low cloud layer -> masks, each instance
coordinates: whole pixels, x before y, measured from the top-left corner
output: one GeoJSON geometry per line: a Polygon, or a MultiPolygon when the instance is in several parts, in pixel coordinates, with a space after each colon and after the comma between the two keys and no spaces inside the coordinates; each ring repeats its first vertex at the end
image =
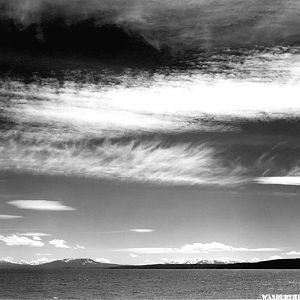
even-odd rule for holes
{"type": "Polygon", "coordinates": [[[222,243],[216,242],[210,243],[200,243],[186,244],[179,248],[134,248],[122,249],[119,251],[131,252],[129,253],[140,254],[193,254],[203,253],[218,252],[266,252],[281,251],[277,248],[255,248],[235,247],[227,245],[222,243]]]}

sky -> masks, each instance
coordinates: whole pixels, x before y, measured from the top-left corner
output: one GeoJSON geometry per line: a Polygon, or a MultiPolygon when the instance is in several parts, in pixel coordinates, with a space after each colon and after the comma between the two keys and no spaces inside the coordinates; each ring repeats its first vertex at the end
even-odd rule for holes
{"type": "MultiPolygon", "coordinates": [[[[287,258],[298,257],[300,249],[298,234],[299,189],[300,183],[299,146],[299,120],[297,56],[289,57],[283,55],[286,71],[281,79],[264,82],[231,79],[227,76],[212,80],[200,73],[164,75],[159,74],[145,80],[142,73],[137,81],[128,75],[121,78],[119,85],[75,84],[72,80],[61,86],[47,82],[33,82],[25,85],[22,81],[12,80],[1,87],[1,115],[4,125],[1,133],[0,220],[1,224],[0,247],[2,259],[19,262],[41,263],[55,259],[88,257],[99,261],[126,264],[160,263],[193,259],[252,261],[283,257],[287,258]]],[[[277,63],[273,68],[280,69],[283,63],[277,63]]]]}
{"type": "MultiPolygon", "coordinates": [[[[243,46],[280,43],[293,44],[300,41],[299,30],[299,1],[295,0],[225,0],[189,0],[185,1],[177,0],[100,0],[0,0],[1,13],[0,19],[11,18],[23,29],[33,24],[40,25],[56,17],[64,20],[68,25],[94,18],[96,25],[115,24],[124,28],[128,31],[141,36],[151,44],[157,48],[171,47],[174,52],[184,49],[205,49],[217,46],[243,46]]],[[[41,25],[37,34],[42,38],[43,32],[41,25]]]]}
{"type": "MultiPolygon", "coordinates": [[[[275,46],[270,48],[234,51],[225,50],[211,54],[203,53],[189,62],[191,68],[151,70],[124,68],[123,72],[115,72],[116,66],[102,67],[100,82],[75,80],[76,75],[68,73],[63,83],[54,77],[45,78],[36,74],[30,79],[13,76],[15,65],[8,73],[1,76],[0,98],[0,260],[37,264],[63,258],[90,258],[98,261],[122,264],[145,264],[202,260],[233,261],[254,261],[281,258],[294,258],[300,255],[299,227],[300,163],[300,108],[299,99],[300,58],[298,47],[275,46]]],[[[180,1],[174,1],[174,10],[166,9],[156,16],[157,1],[151,1],[150,15],[146,15],[144,6],[137,6],[136,1],[128,1],[121,14],[114,15],[114,20],[141,31],[147,39],[159,41],[164,37],[169,46],[194,48],[189,42],[190,25],[195,23],[195,19],[185,20],[181,31],[170,20],[168,28],[160,28],[164,14],[174,19],[173,13],[181,10],[180,1]],[[154,14],[156,18],[150,27],[149,20],[154,14]]],[[[257,18],[268,11],[276,25],[289,30],[276,32],[282,37],[294,37],[295,22],[287,22],[288,17],[294,16],[296,1],[281,2],[264,1],[265,5],[251,5],[240,18],[248,25],[250,16],[257,16],[251,42],[269,32],[268,39],[273,40],[268,19],[257,18]]],[[[7,13],[25,26],[39,20],[43,1],[36,2],[30,1],[0,1],[1,5],[12,4],[7,13]]],[[[208,35],[200,33],[200,41],[214,42],[215,27],[231,19],[231,6],[236,14],[244,1],[231,0],[223,14],[214,16],[208,35]]],[[[215,1],[197,1],[198,5],[212,13],[215,1]]],[[[197,2],[189,1],[187,6],[190,15],[197,2]]],[[[77,5],[66,14],[78,17],[77,5]]],[[[235,31],[233,40],[239,40],[241,32],[235,31]]],[[[86,12],[88,16],[96,2],[90,1],[91,7],[86,12]]],[[[24,59],[18,56],[15,64],[24,59]]]]}

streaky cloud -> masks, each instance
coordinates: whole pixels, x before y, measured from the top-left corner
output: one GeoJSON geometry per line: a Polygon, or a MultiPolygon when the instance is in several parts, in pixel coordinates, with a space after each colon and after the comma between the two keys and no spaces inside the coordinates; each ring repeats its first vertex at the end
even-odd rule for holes
{"type": "Polygon", "coordinates": [[[0,220],[9,220],[23,218],[22,216],[12,215],[0,215],[0,220]]]}
{"type": "Polygon", "coordinates": [[[18,233],[18,235],[26,236],[30,237],[37,236],[49,236],[51,235],[47,233],[35,232],[28,232],[24,233],[18,233]]]}
{"type": "Polygon", "coordinates": [[[179,248],[169,248],[171,247],[163,248],[132,248],[122,249],[118,250],[132,253],[137,254],[173,254],[177,253],[186,254],[191,254],[204,253],[229,251],[230,252],[269,252],[280,251],[280,248],[255,248],[235,247],[231,246],[218,242],[212,242],[210,243],[200,243],[186,244],[179,248]]]}
{"type": "Polygon", "coordinates": [[[287,185],[296,186],[300,186],[300,176],[283,176],[277,177],[273,176],[275,177],[261,177],[256,179],[255,182],[266,185],[287,185]]]}
{"type": "Polygon", "coordinates": [[[13,201],[8,201],[7,203],[20,209],[32,210],[43,211],[71,211],[76,210],[75,208],[65,205],[58,201],[40,200],[11,200],[13,201]]]}
{"type": "Polygon", "coordinates": [[[156,231],[153,229],[141,229],[135,228],[137,229],[130,229],[131,232],[142,233],[150,233],[156,231]]]}
{"type": "MultiPolygon", "coordinates": [[[[62,145],[45,141],[31,145],[22,145],[16,140],[11,140],[4,154],[5,159],[1,160],[2,169],[42,174],[76,176],[142,182],[149,182],[167,184],[200,185],[224,185],[237,184],[243,181],[239,176],[239,170],[229,170],[223,166],[222,161],[217,158],[214,148],[206,144],[194,145],[190,143],[181,143],[173,145],[165,145],[157,141],[145,142],[132,142],[126,143],[105,141],[99,144],[89,146],[84,142],[72,142],[62,145]]],[[[9,203],[20,208],[31,208],[41,210],[72,210],[72,209],[50,201],[40,202],[45,200],[9,201],[9,203]]]]}
{"type": "Polygon", "coordinates": [[[79,87],[69,82],[58,88],[45,84],[25,84],[17,81],[1,88],[1,92],[7,101],[1,107],[1,116],[8,124],[0,134],[0,168],[4,171],[11,171],[19,173],[72,176],[167,185],[206,185],[227,186],[238,185],[247,183],[266,184],[270,177],[297,177],[297,166],[300,161],[297,138],[297,130],[299,126],[300,110],[299,102],[294,96],[299,89],[291,83],[286,85],[250,83],[218,80],[211,86],[199,75],[188,76],[182,75],[165,78],[155,74],[151,87],[141,84],[128,87],[124,83],[119,86],[97,87],[97,85],[85,84],[79,87]],[[290,157],[289,162],[284,162],[286,154],[290,157]],[[247,151],[242,150],[248,145],[247,151]]]}

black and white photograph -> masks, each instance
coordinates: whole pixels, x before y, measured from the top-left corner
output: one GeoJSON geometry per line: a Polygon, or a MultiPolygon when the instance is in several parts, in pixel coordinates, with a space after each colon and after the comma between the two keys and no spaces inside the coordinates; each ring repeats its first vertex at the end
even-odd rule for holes
{"type": "Polygon", "coordinates": [[[229,299],[300,300],[300,0],[0,0],[0,299],[125,299],[130,300],[229,299]]]}

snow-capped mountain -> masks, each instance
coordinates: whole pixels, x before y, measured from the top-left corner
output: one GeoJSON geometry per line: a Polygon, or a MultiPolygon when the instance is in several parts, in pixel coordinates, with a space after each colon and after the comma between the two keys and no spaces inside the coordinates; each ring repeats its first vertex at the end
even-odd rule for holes
{"type": "Polygon", "coordinates": [[[228,258],[212,259],[194,258],[179,258],[177,259],[173,259],[167,260],[166,259],[165,264],[229,264],[245,262],[246,261],[228,258]]]}
{"type": "Polygon", "coordinates": [[[113,267],[118,265],[116,264],[98,262],[94,260],[85,258],[81,258],[83,259],[67,259],[55,260],[50,262],[44,263],[19,263],[11,262],[4,260],[0,261],[0,268],[4,269],[19,268],[41,268],[46,269],[67,268],[108,268],[113,267]]]}
{"type": "Polygon", "coordinates": [[[107,268],[112,267],[117,265],[115,264],[114,264],[98,262],[94,260],[86,258],[81,258],[83,259],[68,259],[56,260],[48,263],[40,264],[39,267],[46,268],[83,268],[85,267],[90,268],[107,268]]]}

